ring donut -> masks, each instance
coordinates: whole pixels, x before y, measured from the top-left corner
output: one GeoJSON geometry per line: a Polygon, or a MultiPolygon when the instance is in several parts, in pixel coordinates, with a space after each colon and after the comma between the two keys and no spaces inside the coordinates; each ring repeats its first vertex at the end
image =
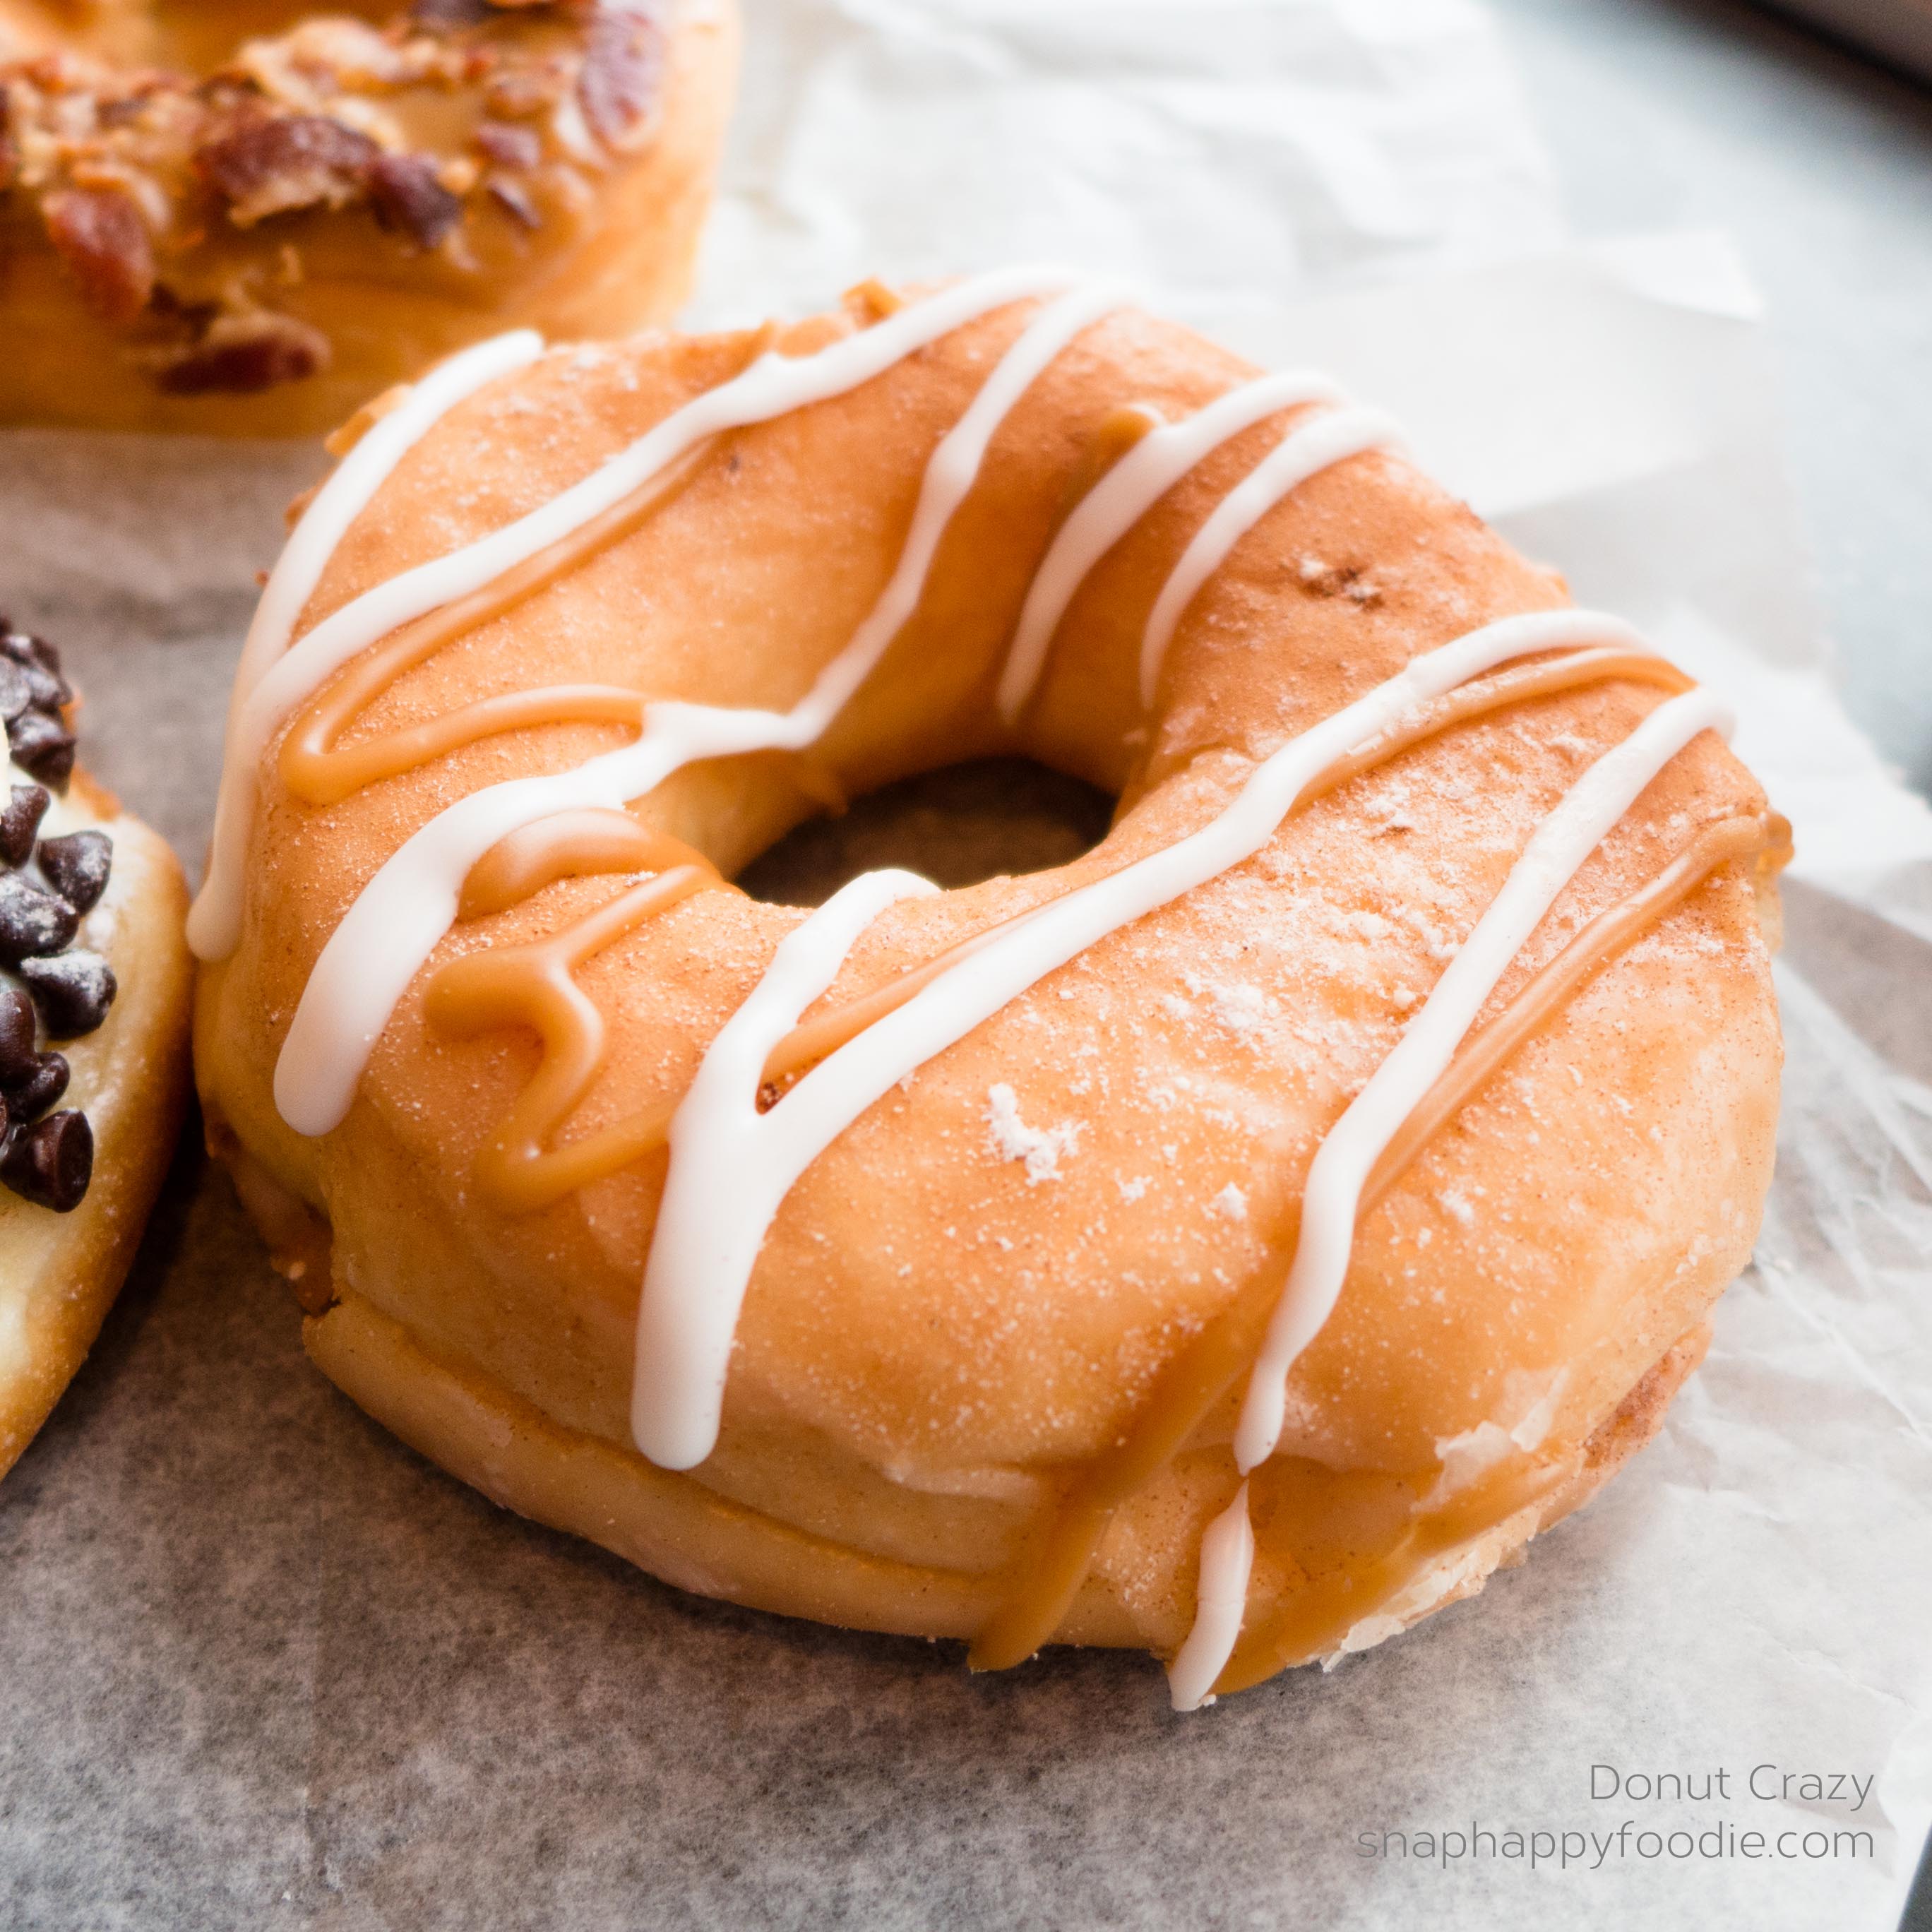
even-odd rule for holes
{"type": "Polygon", "coordinates": [[[296,1266],[313,1358],[398,1433],[506,1504],[592,1538],[684,1587],[826,1621],[972,1640],[979,1664],[1016,1663],[1050,1640],[1148,1648],[1170,1659],[1180,1704],[1372,1642],[1470,1590],[1642,1442],[1702,1349],[1708,1306],[1747,1257],[1769,1176],[1780,1049],[1766,940],[1785,831],[1723,741],[1724,710],[1615,618],[1586,612],[1408,464],[1390,424],[1306,371],[1264,375],[1109,288],[1015,269],[906,298],[873,284],[793,328],[555,352],[470,386],[460,358],[358,444],[314,502],[270,584],[238,679],[208,885],[195,908],[199,1083],[219,1144],[296,1266]],[[1118,796],[1111,832],[1071,865],[946,892],[900,872],[862,874],[813,912],[751,899],[731,875],[827,802],[964,758],[1020,752],[1118,796]]]}
{"type": "Polygon", "coordinates": [[[685,297],[728,110],[737,53],[734,0],[358,0],[316,15],[296,0],[238,0],[193,7],[154,0],[0,0],[0,224],[8,270],[0,303],[10,352],[0,368],[0,421],[253,435],[321,434],[388,388],[464,344],[520,324],[566,334],[620,334],[667,316],[685,297]]]}

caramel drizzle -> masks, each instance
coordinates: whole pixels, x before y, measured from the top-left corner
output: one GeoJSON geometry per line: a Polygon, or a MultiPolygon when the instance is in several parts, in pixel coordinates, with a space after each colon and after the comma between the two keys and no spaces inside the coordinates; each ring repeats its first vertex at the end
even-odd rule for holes
{"type": "MultiPolygon", "coordinates": [[[[551,1152],[545,1145],[594,1079],[604,1034],[588,1002],[567,1003],[558,989],[559,955],[542,948],[518,948],[514,956],[524,988],[520,1004],[464,990],[483,983],[471,973],[476,956],[438,970],[425,993],[431,1022],[462,1038],[500,1024],[528,1024],[546,1043],[540,1108],[526,1094],[495,1138],[476,1177],[488,1199],[507,1214],[534,1212],[650,1154],[664,1144],[682,1094],[663,1097],[624,1120],[551,1152]],[[580,1070],[570,1082],[550,1066],[580,1070]],[[463,974],[453,992],[444,977],[463,974]],[[574,1028],[566,1014],[582,1016],[574,1028]]],[[[1628,678],[1681,692],[1691,682],[1664,659],[1608,647],[1584,649],[1502,670],[1449,694],[1324,769],[1296,800],[1297,810],[1442,730],[1514,704],[1594,682],[1628,678]]],[[[584,812],[560,814],[512,834],[481,860],[466,880],[458,916],[469,920],[500,910],[563,876],[655,869],[653,837],[622,812],[584,812]]],[[[916,994],[1037,907],[983,929],[874,989],[803,1022],[774,1048],[763,1070],[767,1090],[778,1090],[916,994]]],[[[566,947],[577,964],[688,893],[660,901],[622,896],[636,915],[607,926],[605,910],[592,911],[545,945],[566,947]]],[[[678,845],[674,866],[703,862],[690,848],[678,845]]]]}
{"type": "Polygon", "coordinates": [[[401,676],[467,633],[508,614],[626,536],[686,487],[712,446],[702,443],[608,509],[475,592],[404,626],[304,705],[284,740],[279,758],[280,777],[291,794],[306,803],[323,807],[484,737],[542,725],[574,722],[616,722],[642,728],[646,699],[636,690],[596,685],[560,686],[498,695],[464,705],[437,718],[343,748],[337,742],[356,717],[401,676]]]}
{"type": "Polygon", "coordinates": [[[601,1011],[576,983],[573,973],[592,956],[694,893],[724,885],[710,861],[681,841],[649,832],[622,812],[587,811],[562,814],[512,834],[484,855],[466,880],[460,916],[473,918],[505,909],[565,875],[621,871],[652,873],[586,916],[540,941],[466,955],[440,968],[424,987],[424,1016],[430,1025],[456,1038],[518,1025],[536,1032],[542,1052],[537,1071],[477,1158],[476,1178],[488,1197],[513,1206],[556,1198],[660,1144],[662,1135],[632,1151],[626,1123],[556,1150],[548,1141],[596,1082],[603,1057],[606,1028],[601,1011]]]}
{"type": "MultiPolygon", "coordinates": [[[[627,687],[566,685],[508,694],[470,703],[437,718],[344,748],[338,742],[356,717],[404,675],[457,640],[517,608],[628,536],[684,490],[730,433],[700,442],[613,506],[479,588],[403,627],[312,698],[295,716],[278,757],[279,776],[292,796],[317,807],[333,804],[370,784],[402,774],[464,746],[510,731],[566,722],[614,722],[642,728],[647,698],[627,687]]],[[[739,352],[740,374],[770,350],[789,354],[795,345],[775,322],[748,334],[739,352]]],[[[817,762],[801,758],[801,788],[808,796],[830,802],[840,796],[817,762]]],[[[889,292],[868,283],[853,293],[880,316],[894,312],[889,292]]]]}
{"type": "MultiPolygon", "coordinates": [[[[1011,1592],[974,1641],[969,1660],[978,1669],[1004,1668],[1024,1660],[1049,1639],[1078,1592],[1116,1511],[1164,1469],[1250,1367],[1282,1289],[1288,1258],[1254,1278],[1171,1364],[1121,1440],[1084,1469],[1021,1565],[1011,1592]]],[[[1468,1040],[1376,1162],[1363,1190],[1358,1222],[1382,1200],[1435,1132],[1480,1090],[1503,1062],[1548,1021],[1585,980],[1726,864],[1756,856],[1769,869],[1789,856],[1789,825],[1775,817],[1728,818],[1707,829],[1646,885],[1594,917],[1517,992],[1501,1012],[1468,1040]]],[[[1365,1576],[1346,1588],[1349,1620],[1371,1613],[1408,1573],[1390,1553],[1390,1586],[1374,1602],[1365,1576]]],[[[1232,1678],[1275,1634],[1264,1632],[1244,1640],[1216,1689],[1237,1688],[1232,1678]]],[[[1435,1532],[1431,1516],[1409,1526],[1402,1546],[1413,1556],[1435,1532]]],[[[1280,1642],[1293,1643],[1304,1622],[1299,1598],[1282,1624],[1280,1642]]],[[[1444,1550],[1472,1532],[1453,1526],[1444,1550]]],[[[1460,1525],[1466,1512],[1461,1500],[1450,1514],[1460,1525]]]]}

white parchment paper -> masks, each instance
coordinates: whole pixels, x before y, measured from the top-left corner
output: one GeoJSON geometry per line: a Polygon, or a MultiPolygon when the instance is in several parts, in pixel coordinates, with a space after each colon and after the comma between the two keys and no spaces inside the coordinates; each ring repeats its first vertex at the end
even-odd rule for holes
{"type": "MultiPolygon", "coordinates": [[[[1157,299],[1268,362],[1321,362],[1402,418],[1418,454],[1588,601],[1624,610],[1738,704],[1741,746],[1798,828],[1783,994],[1790,1060],[1778,1177],[1755,1265],[1720,1305],[1715,1348],[1652,1449],[1480,1599],[1328,1676],[1306,1672],[1179,1720],[1144,1660],[1060,1654],[998,1679],[969,1678],[953,1649],[845,1635],[698,1602],[491,1509],[371,1427],[301,1363],[292,1312],[218,1179],[186,1155],[97,1357],[0,1496],[0,1922],[10,1926],[881,1925],[1889,1928],[1932,1802],[1932,1036],[1922,1015],[1932,946],[1932,813],[1891,780],[1836,704],[1787,494],[1750,287],[1720,240],[1682,236],[1567,251],[1546,172],[1486,16],[1459,0],[754,0],[745,101],[696,314],[726,320],[815,303],[866,274],[939,274],[1029,255],[1135,274],[1157,299]],[[1804,1833],[1870,1833],[1807,1858],[1804,1833]],[[1630,1774],[1689,1780],[1638,1796],[1630,1774]]],[[[284,499],[320,469],[316,451],[16,433],[0,438],[0,600],[67,644],[88,687],[87,754],[199,862],[228,670],[284,499]]]]}

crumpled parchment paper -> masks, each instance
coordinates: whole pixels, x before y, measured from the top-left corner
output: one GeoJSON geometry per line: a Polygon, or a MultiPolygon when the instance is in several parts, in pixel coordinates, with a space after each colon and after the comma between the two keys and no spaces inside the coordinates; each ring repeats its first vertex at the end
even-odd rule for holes
{"type": "MultiPolygon", "coordinates": [[[[696,314],[717,320],[814,303],[866,273],[938,274],[1032,254],[1138,275],[1158,299],[1268,362],[1323,363],[1403,418],[1418,453],[1590,602],[1623,610],[1738,704],[1741,745],[1798,831],[1783,989],[1790,1060],[1780,1172],[1754,1266],[1721,1304],[1714,1349],[1651,1450],[1480,1599],[1329,1675],[1305,1671],[1184,1719],[1145,1660],[1058,1652],[1006,1677],[969,1678],[955,1648],[823,1630],[691,1599],[493,1508],[388,1439],[302,1363],[294,1311],[219,1178],[184,1149],[130,1285],[76,1388],[0,1492],[0,1921],[10,1927],[1276,1926],[1888,1928],[1932,1807],[1932,813],[1891,782],[1832,698],[1744,279],[1721,243],[1682,236],[1566,253],[1546,172],[1484,14],[1456,0],[755,0],[745,101],[696,314]]],[[[318,472],[318,452],[16,433],[0,438],[0,600],[62,641],[87,687],[86,754],[199,863],[229,669],[286,497],[318,472]]]]}

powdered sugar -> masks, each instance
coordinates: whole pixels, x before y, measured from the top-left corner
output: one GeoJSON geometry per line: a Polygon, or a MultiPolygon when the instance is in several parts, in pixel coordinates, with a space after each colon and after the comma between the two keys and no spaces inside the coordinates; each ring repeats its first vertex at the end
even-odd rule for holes
{"type": "Polygon", "coordinates": [[[1021,1118],[1016,1093],[1010,1084],[998,1082],[988,1089],[988,1105],[985,1117],[989,1126],[989,1138],[994,1151],[1002,1160],[1024,1162],[1027,1183],[1031,1186],[1060,1178],[1058,1167],[1061,1157],[1074,1154],[1085,1124],[1070,1120],[1045,1129],[1030,1127],[1021,1118]]]}
{"type": "Polygon", "coordinates": [[[1248,1204],[1245,1192],[1237,1185],[1231,1181],[1216,1196],[1210,1204],[1211,1211],[1222,1218],[1232,1222],[1245,1222],[1248,1215],[1248,1204]]]}

